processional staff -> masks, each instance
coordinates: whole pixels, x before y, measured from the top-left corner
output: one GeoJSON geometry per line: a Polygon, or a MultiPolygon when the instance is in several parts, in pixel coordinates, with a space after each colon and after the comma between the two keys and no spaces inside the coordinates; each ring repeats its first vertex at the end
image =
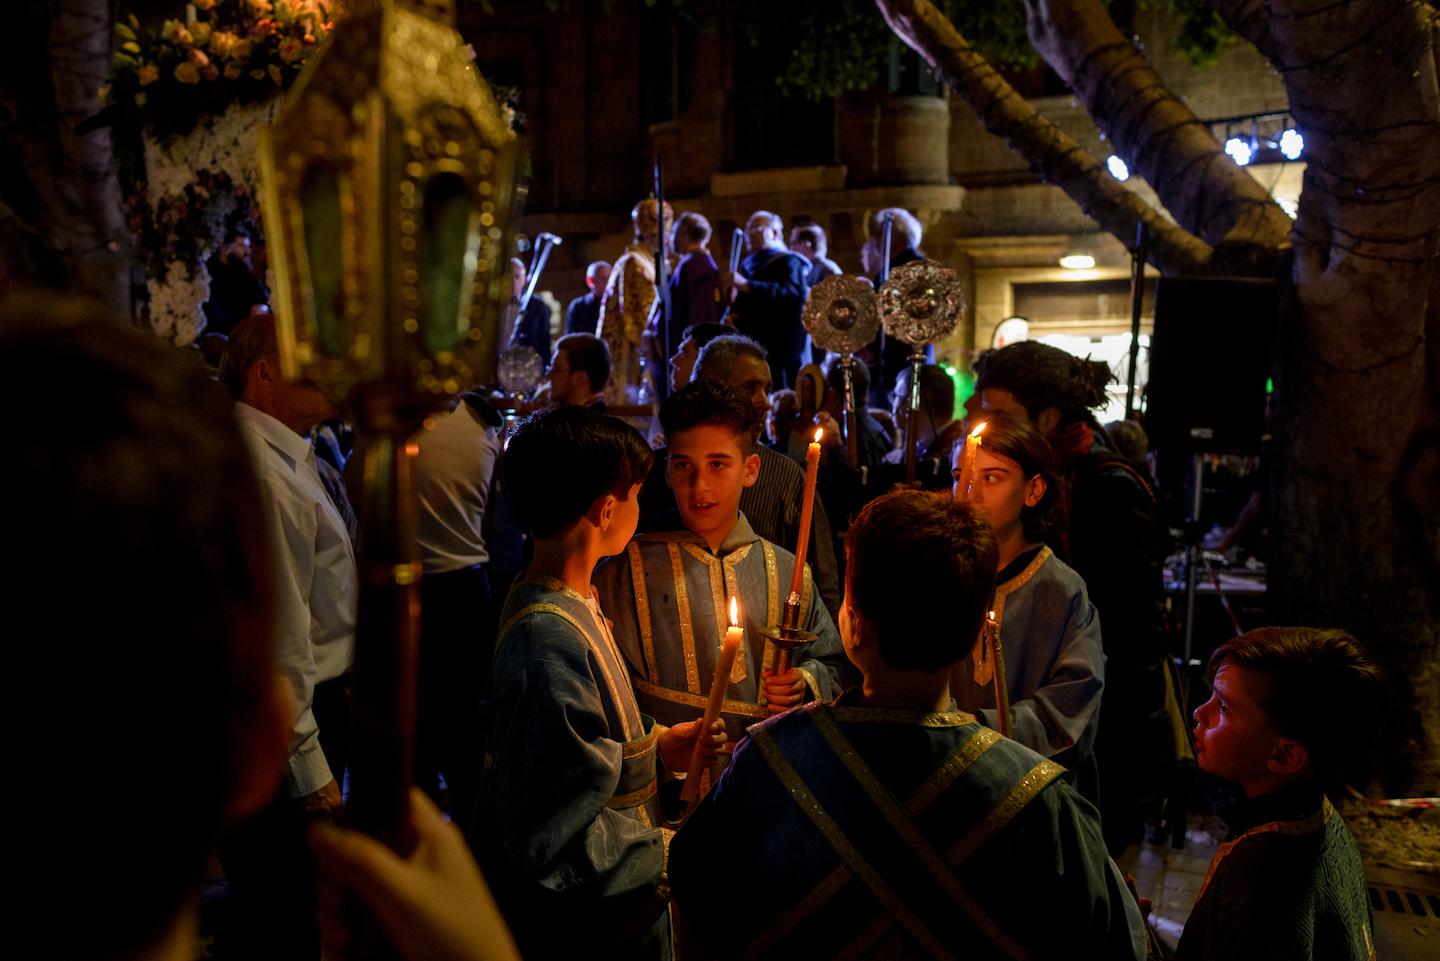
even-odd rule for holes
{"type": "MultiPolygon", "coordinates": [[[[352,0],[351,12],[307,65],[273,124],[260,130],[261,206],[270,250],[281,367],[287,378],[310,380],[337,403],[361,436],[364,466],[359,567],[361,574],[354,666],[350,792],[344,820],[406,855],[414,845],[408,829],[413,766],[421,568],[416,542],[418,505],[411,470],[418,448],[409,440],[427,415],[464,388],[495,374],[500,307],[517,204],[515,175],[521,148],[481,78],[445,4],[387,0],[352,0]]],[[[346,958],[393,956],[377,922],[357,910],[346,958]]]]}
{"type": "Polygon", "coordinates": [[[833,275],[823,279],[812,288],[802,314],[802,323],[817,347],[840,355],[844,382],[844,425],[849,469],[856,470],[858,461],[857,424],[853,384],[853,353],[863,349],[873,341],[880,324],[877,295],[867,280],[851,275],[833,275]]]}

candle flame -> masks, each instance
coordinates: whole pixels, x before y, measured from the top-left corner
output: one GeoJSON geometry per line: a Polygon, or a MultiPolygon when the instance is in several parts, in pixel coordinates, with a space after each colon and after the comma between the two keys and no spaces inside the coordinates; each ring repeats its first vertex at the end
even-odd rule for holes
{"type": "Polygon", "coordinates": [[[730,600],[730,608],[729,613],[731,626],[738,627],[740,623],[738,607],[738,597],[732,597],[730,600]]]}
{"type": "Polygon", "coordinates": [[[989,621],[993,622],[995,618],[994,610],[990,610],[987,615],[989,621]]]}
{"type": "Polygon", "coordinates": [[[970,432],[970,437],[975,438],[980,435],[987,423],[982,421],[970,432]]]}
{"type": "Polygon", "coordinates": [[[823,428],[817,428],[814,435],[813,443],[820,443],[824,433],[823,428]]]}

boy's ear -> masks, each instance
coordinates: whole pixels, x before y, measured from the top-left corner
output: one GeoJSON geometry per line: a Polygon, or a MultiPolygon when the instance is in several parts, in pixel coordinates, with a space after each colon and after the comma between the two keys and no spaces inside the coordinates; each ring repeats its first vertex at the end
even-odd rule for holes
{"type": "Polygon", "coordinates": [[[758,455],[752,453],[746,459],[744,463],[744,474],[742,483],[744,487],[750,487],[757,481],[760,469],[760,459],[758,455]]]}
{"type": "Polygon", "coordinates": [[[1290,776],[1302,773],[1309,767],[1310,761],[1307,750],[1303,744],[1286,738],[1278,738],[1267,761],[1267,767],[1273,773],[1290,776]]]}
{"type": "Polygon", "coordinates": [[[618,499],[612,494],[608,493],[595,499],[585,516],[602,534],[607,531],[614,518],[615,510],[618,499]]]}
{"type": "Polygon", "coordinates": [[[1043,476],[1037,474],[1029,480],[1024,501],[1024,506],[1029,507],[1037,506],[1045,493],[1047,486],[1043,476]]]}

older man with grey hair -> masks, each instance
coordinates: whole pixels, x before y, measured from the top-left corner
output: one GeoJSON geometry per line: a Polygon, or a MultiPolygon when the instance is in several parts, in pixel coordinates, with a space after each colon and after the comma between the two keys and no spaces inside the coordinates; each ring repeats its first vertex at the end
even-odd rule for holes
{"type": "MultiPolygon", "coordinates": [[[[752,439],[754,452],[760,457],[760,472],[755,484],[742,490],[740,510],[758,535],[793,552],[797,546],[805,472],[795,461],[759,442],[757,437],[752,439]]],[[[725,335],[710,340],[701,350],[690,380],[720,380],[744,391],[760,414],[760,424],[769,410],[769,394],[772,384],[765,347],[742,335],[725,335]]],[[[832,617],[838,617],[841,595],[838,567],[831,528],[818,492],[812,517],[806,560],[811,566],[815,586],[832,617]]],[[[665,479],[667,450],[657,450],[655,463],[640,493],[641,529],[677,506],[673,494],[665,479]]]]}
{"type": "MultiPolygon", "coordinates": [[[[862,262],[868,270],[874,270],[877,289],[879,285],[879,266],[882,259],[884,227],[888,215],[891,224],[890,269],[925,257],[919,249],[923,234],[919,220],[907,210],[897,207],[882,209],[874,215],[871,222],[871,236],[862,252],[862,262]]],[[[884,337],[882,332],[870,346],[872,361],[872,382],[878,390],[878,399],[882,400],[894,389],[899,372],[908,368],[911,347],[898,339],[884,337]],[[884,349],[880,349],[883,337],[884,349]]],[[[925,348],[925,363],[934,364],[935,358],[933,345],[925,348]]]]}
{"type": "Polygon", "coordinates": [[[776,387],[793,387],[806,343],[806,335],[801,318],[808,289],[807,280],[812,266],[806,258],[785,247],[783,219],[767,211],[756,211],[746,224],[746,241],[749,252],[737,273],[724,275],[722,281],[734,290],[729,319],[741,332],[764,346],[768,354],[772,380],[776,387]]]}

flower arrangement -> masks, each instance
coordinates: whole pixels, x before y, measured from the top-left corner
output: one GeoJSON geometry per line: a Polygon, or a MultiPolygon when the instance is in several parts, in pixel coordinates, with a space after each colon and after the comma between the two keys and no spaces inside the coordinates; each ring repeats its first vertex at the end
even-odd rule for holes
{"type": "Polygon", "coordinates": [[[140,193],[132,194],[125,200],[124,208],[135,245],[151,278],[162,281],[173,266],[180,266],[190,278],[196,277],[209,255],[216,237],[223,235],[227,222],[232,219],[252,225],[258,224],[259,210],[249,189],[243,181],[236,183],[225,170],[204,170],[195,172],[195,178],[175,194],[164,195],[153,207],[140,193]]]}
{"type": "Polygon", "coordinates": [[[117,113],[115,123],[135,125],[161,142],[190,132],[203,114],[221,115],[231,106],[267,101],[288,86],[316,47],[333,28],[335,18],[331,0],[196,0],[186,7],[186,21],[166,20],[160,31],[139,32],[138,20],[132,15],[115,27],[122,46],[114,55],[112,71],[101,97],[117,113]]]}

